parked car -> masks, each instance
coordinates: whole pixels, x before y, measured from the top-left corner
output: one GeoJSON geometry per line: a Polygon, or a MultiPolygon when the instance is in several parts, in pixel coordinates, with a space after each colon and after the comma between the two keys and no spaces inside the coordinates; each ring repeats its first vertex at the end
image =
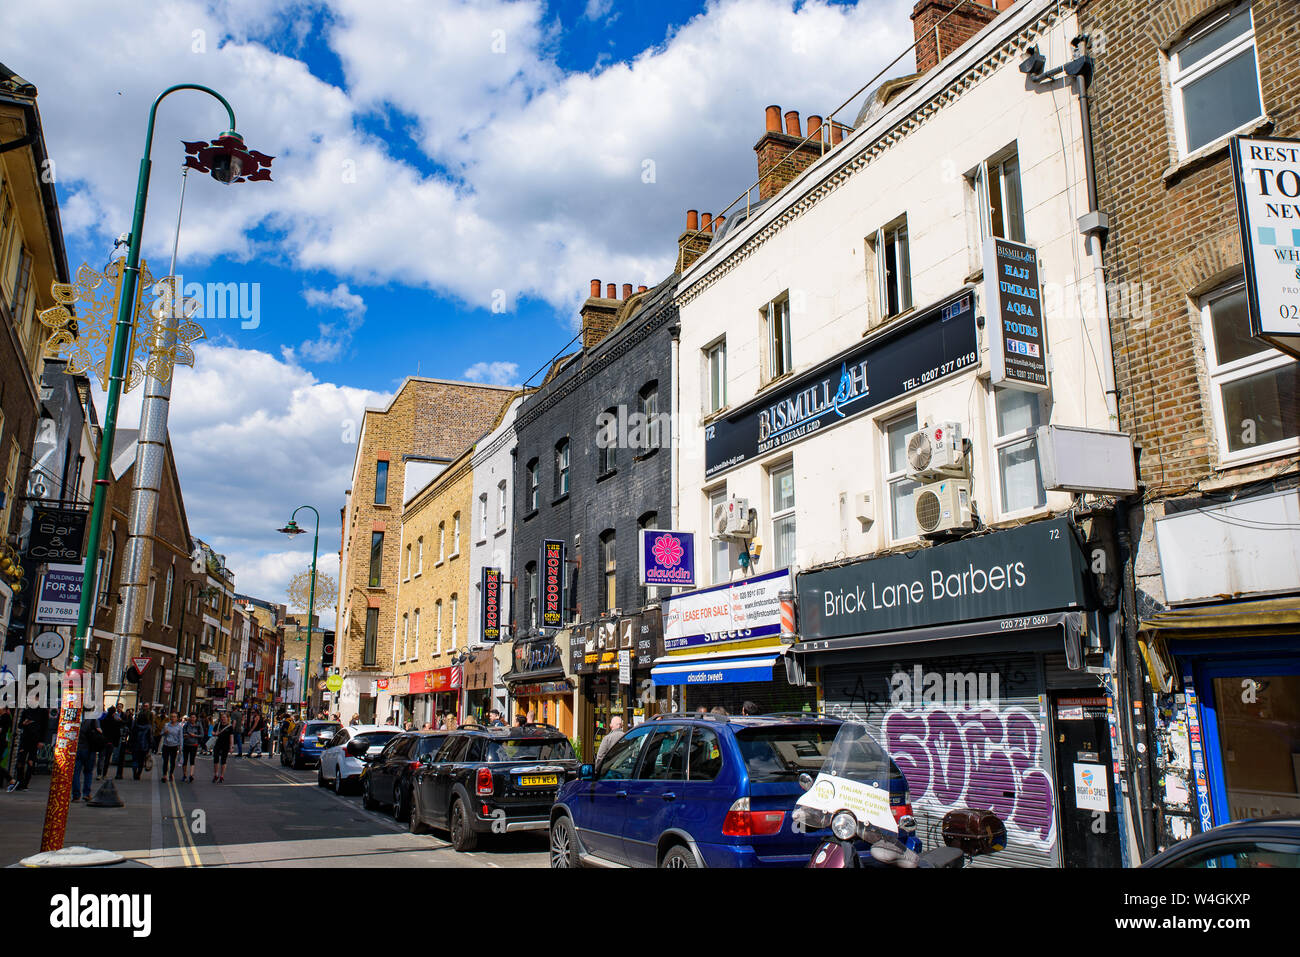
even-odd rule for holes
{"type": "Polygon", "coordinates": [[[358,784],[366,761],[377,756],[390,741],[402,733],[398,728],[392,726],[358,725],[339,729],[322,752],[318,766],[318,786],[332,785],[335,793],[340,794],[358,784]]]}
{"type": "Polygon", "coordinates": [[[552,803],[562,782],[576,775],[578,762],[567,737],[551,725],[531,724],[520,727],[463,729],[449,734],[436,753],[422,758],[415,772],[410,827],[411,833],[424,833],[433,828],[448,830],[452,845],[460,852],[475,848],[479,834],[547,829],[552,803]]]}
{"type": "MultiPolygon", "coordinates": [[[[599,768],[583,764],[577,778],[560,787],[550,818],[551,867],[574,867],[582,864],[679,867],[805,866],[826,832],[794,827],[793,810],[802,793],[800,774],[817,775],[842,722],[820,715],[777,715],[742,717],[673,714],[659,716],[631,730],[612,747],[599,768]]],[[[890,798],[896,818],[910,813],[906,781],[891,760],[890,798]]]]}
{"type": "Polygon", "coordinates": [[[1208,868],[1227,869],[1250,868],[1300,868],[1300,816],[1281,816],[1272,818],[1240,820],[1219,826],[1182,841],[1149,859],[1140,866],[1144,868],[1208,868]]]}
{"type": "Polygon", "coordinates": [[[281,753],[281,764],[298,770],[319,761],[321,753],[341,726],[340,722],[323,720],[306,721],[289,739],[286,746],[281,753]]]}
{"type": "Polygon", "coordinates": [[[371,810],[386,806],[391,808],[395,819],[402,821],[409,819],[414,772],[419,766],[421,756],[435,754],[447,737],[446,732],[406,732],[392,739],[375,759],[366,763],[361,773],[361,787],[364,807],[371,810]]]}

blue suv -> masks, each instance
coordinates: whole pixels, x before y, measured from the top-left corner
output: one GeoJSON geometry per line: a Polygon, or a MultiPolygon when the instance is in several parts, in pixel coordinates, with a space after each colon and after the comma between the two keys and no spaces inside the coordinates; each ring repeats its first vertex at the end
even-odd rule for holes
{"type": "MultiPolygon", "coordinates": [[[[725,867],[805,866],[820,841],[818,834],[795,832],[791,812],[803,791],[798,781],[801,773],[817,774],[842,722],[818,715],[774,715],[745,717],[664,714],[632,729],[612,747],[598,768],[583,764],[578,777],[560,786],[550,817],[550,866],[725,867]]],[[[905,800],[904,783],[899,798],[905,800]]]]}

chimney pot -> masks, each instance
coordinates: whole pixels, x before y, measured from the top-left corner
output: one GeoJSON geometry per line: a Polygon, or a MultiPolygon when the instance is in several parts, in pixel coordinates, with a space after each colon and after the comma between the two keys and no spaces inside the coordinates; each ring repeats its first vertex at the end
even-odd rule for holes
{"type": "Polygon", "coordinates": [[[769,105],[766,109],[766,131],[781,132],[781,109],[779,105],[769,105]]]}
{"type": "Polygon", "coordinates": [[[647,291],[648,287],[644,285],[640,285],[636,288],[638,293],[643,293],[647,291]]]}
{"type": "Polygon", "coordinates": [[[701,225],[701,230],[705,232],[712,232],[712,214],[707,212],[702,214],[701,225]]]}
{"type": "Polygon", "coordinates": [[[622,297],[625,301],[631,297],[633,287],[631,283],[624,283],[622,288],[623,292],[622,297]]]}
{"type": "Polygon", "coordinates": [[[799,112],[794,110],[785,112],[786,133],[792,136],[801,137],[799,112]]]}
{"type": "Polygon", "coordinates": [[[687,230],[693,231],[698,229],[698,210],[687,210],[687,230]]]}
{"type": "Polygon", "coordinates": [[[822,125],[822,117],[818,115],[809,115],[807,123],[807,134],[810,140],[816,140],[820,139],[820,132],[822,125]]]}
{"type": "Polygon", "coordinates": [[[607,283],[606,290],[606,298],[611,299],[617,299],[617,288],[615,283],[607,283]]]}
{"type": "Polygon", "coordinates": [[[590,283],[590,294],[592,298],[599,298],[600,294],[600,288],[601,284],[599,279],[592,279],[590,283]]]}
{"type": "Polygon", "coordinates": [[[843,125],[837,122],[831,122],[831,141],[832,145],[837,145],[842,141],[845,129],[843,125]]]}
{"type": "Polygon", "coordinates": [[[720,215],[715,218],[713,226],[715,232],[720,232],[725,221],[725,217],[720,215]]]}

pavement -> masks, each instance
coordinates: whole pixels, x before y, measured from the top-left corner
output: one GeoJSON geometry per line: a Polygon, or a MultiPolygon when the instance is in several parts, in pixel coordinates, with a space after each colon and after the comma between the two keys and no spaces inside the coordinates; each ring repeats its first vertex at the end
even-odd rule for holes
{"type": "MultiPolygon", "coordinates": [[[[155,757],[155,768],[136,781],[129,770],[115,784],[124,808],[91,807],[79,802],[70,807],[64,846],[82,845],[116,852],[150,867],[361,867],[508,868],[549,866],[545,832],[492,836],[471,853],[456,853],[441,834],[415,835],[389,815],[363,810],[359,795],[338,796],[316,784],[316,769],[297,771],[281,766],[278,758],[230,758],[223,783],[212,783],[212,759],[199,757],[193,783],[161,782],[161,757],[155,757]]],[[[39,850],[50,776],[34,775],[28,791],[0,792],[0,867],[9,866],[39,850]]]]}

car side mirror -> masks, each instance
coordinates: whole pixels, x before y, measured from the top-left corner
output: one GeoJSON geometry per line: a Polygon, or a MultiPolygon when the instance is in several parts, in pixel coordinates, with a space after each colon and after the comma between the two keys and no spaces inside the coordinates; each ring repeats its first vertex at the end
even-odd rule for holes
{"type": "Polygon", "coordinates": [[[578,770],[578,780],[589,781],[594,780],[594,766],[591,764],[582,764],[578,770]]]}
{"type": "Polygon", "coordinates": [[[418,760],[418,764],[422,767],[426,768],[432,765],[433,761],[433,755],[429,753],[419,755],[418,760]]]}
{"type": "Polygon", "coordinates": [[[1004,823],[991,811],[966,808],[957,808],[945,813],[941,823],[941,833],[944,844],[962,850],[964,854],[977,855],[993,853],[1002,850],[1006,845],[1006,832],[1004,823]]]}
{"type": "Polygon", "coordinates": [[[345,747],[345,751],[347,755],[358,758],[364,758],[368,749],[367,744],[360,739],[352,739],[345,747]]]}

